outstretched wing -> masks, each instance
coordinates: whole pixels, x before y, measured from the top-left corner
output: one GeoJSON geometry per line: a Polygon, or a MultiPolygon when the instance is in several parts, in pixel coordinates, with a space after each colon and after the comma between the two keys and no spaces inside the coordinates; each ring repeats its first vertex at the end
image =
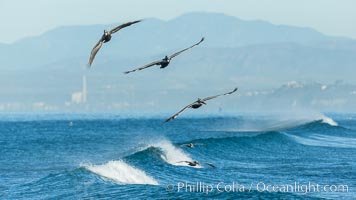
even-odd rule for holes
{"type": "Polygon", "coordinates": [[[205,101],[210,100],[220,96],[229,95],[237,91],[238,89],[239,88],[235,88],[233,91],[226,93],[213,96],[205,98],[202,100],[205,101]]]}
{"type": "Polygon", "coordinates": [[[137,71],[145,69],[151,67],[155,65],[159,65],[162,61],[160,59],[159,61],[155,61],[144,66],[137,68],[136,69],[124,72],[126,74],[137,71]]]}
{"type": "Polygon", "coordinates": [[[207,162],[203,162],[202,164],[205,164],[211,166],[212,168],[216,168],[216,166],[212,164],[207,162]]]}
{"type": "Polygon", "coordinates": [[[122,24],[109,31],[111,35],[112,34],[115,33],[122,29],[123,28],[127,27],[131,25],[142,21],[143,20],[136,20],[138,21],[129,22],[122,24]]]}
{"type": "Polygon", "coordinates": [[[190,144],[181,144],[180,146],[182,147],[183,146],[188,146],[190,144]]]}
{"type": "Polygon", "coordinates": [[[179,163],[191,163],[187,161],[178,161],[180,162],[176,162],[179,163]]]}
{"type": "Polygon", "coordinates": [[[91,67],[91,66],[96,55],[98,51],[99,51],[103,44],[103,40],[101,38],[95,45],[92,50],[91,53],[89,60],[88,66],[91,67]]]}
{"type": "Polygon", "coordinates": [[[177,116],[185,110],[185,109],[189,108],[195,103],[197,102],[195,100],[195,102],[188,105],[186,106],[178,112],[166,120],[165,122],[168,122],[175,119],[177,117],[179,117],[177,116]]]}
{"type": "Polygon", "coordinates": [[[170,58],[173,58],[185,51],[190,49],[198,45],[202,42],[204,41],[204,36],[199,42],[187,48],[177,52],[171,55],[170,58]]]}

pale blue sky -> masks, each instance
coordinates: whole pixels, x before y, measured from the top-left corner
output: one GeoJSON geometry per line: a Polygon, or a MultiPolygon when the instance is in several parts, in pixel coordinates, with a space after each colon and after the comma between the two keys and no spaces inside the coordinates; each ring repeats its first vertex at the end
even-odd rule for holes
{"type": "Polygon", "coordinates": [[[40,34],[48,30],[59,26],[68,25],[76,25],[105,24],[150,17],[162,19],[170,19],[185,13],[195,11],[218,12],[223,13],[245,19],[260,19],[269,21],[275,24],[283,24],[307,27],[311,27],[319,31],[329,35],[344,36],[351,37],[356,39],[356,0],[131,0],[127,1],[119,0],[106,0],[104,1],[94,0],[5,0],[0,0],[0,23],[1,27],[0,36],[0,42],[5,43],[10,43],[21,38],[40,34]]]}

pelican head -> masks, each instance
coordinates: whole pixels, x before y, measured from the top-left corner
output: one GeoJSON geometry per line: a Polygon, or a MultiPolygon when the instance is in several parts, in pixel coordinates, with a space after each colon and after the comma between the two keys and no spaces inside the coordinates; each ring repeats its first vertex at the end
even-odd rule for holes
{"type": "Polygon", "coordinates": [[[170,62],[170,57],[167,56],[167,54],[164,58],[165,61],[170,62]]]}
{"type": "Polygon", "coordinates": [[[207,104],[201,99],[199,97],[197,101],[202,104],[206,104],[205,105],[207,104]]]}

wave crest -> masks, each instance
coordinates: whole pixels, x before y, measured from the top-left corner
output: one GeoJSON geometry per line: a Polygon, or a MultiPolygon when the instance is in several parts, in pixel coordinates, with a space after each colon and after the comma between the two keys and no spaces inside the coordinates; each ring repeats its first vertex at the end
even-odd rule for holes
{"type": "Polygon", "coordinates": [[[191,157],[182,150],[183,149],[178,148],[169,141],[167,140],[162,140],[157,143],[149,145],[149,147],[159,148],[161,150],[162,154],[160,155],[161,159],[168,163],[172,165],[181,166],[188,166],[187,163],[178,163],[181,161],[193,161],[191,157]]]}
{"type": "Polygon", "coordinates": [[[99,165],[84,165],[85,168],[94,173],[98,175],[112,180],[119,183],[126,184],[141,184],[158,185],[158,182],[154,179],[146,174],[145,172],[130,165],[121,160],[117,161],[110,161],[105,164],[99,165]]]}
{"type": "Polygon", "coordinates": [[[240,123],[233,122],[225,127],[220,129],[208,130],[204,131],[223,132],[260,132],[281,131],[291,129],[314,123],[323,123],[327,124],[331,126],[338,126],[338,123],[333,120],[332,118],[328,117],[323,114],[319,113],[282,113],[282,114],[267,116],[248,116],[243,118],[240,123]]]}
{"type": "Polygon", "coordinates": [[[290,137],[296,141],[297,143],[309,146],[331,147],[338,148],[356,148],[356,139],[352,138],[341,137],[333,136],[329,136],[325,135],[317,134],[310,135],[306,137],[299,136],[287,134],[284,134],[290,137]]]}
{"type": "Polygon", "coordinates": [[[330,125],[331,126],[338,126],[338,123],[336,122],[331,118],[324,115],[322,115],[321,118],[322,123],[325,123],[330,125]]]}

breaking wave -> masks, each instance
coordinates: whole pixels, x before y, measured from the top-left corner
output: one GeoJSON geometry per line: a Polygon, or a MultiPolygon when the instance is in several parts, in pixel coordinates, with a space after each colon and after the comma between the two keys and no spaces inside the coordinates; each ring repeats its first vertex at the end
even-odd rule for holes
{"type": "Polygon", "coordinates": [[[158,182],[154,179],[146,174],[145,172],[130,165],[121,160],[117,160],[119,161],[110,161],[104,164],[100,165],[84,165],[85,168],[94,173],[100,176],[122,184],[141,184],[158,185],[158,182]]]}
{"type": "Polygon", "coordinates": [[[293,138],[295,142],[305,145],[310,146],[330,147],[339,148],[356,148],[356,139],[354,138],[342,137],[323,135],[319,134],[315,134],[307,136],[301,137],[303,136],[298,136],[289,134],[285,134],[289,137],[293,138]]]}
{"type": "MultiPolygon", "coordinates": [[[[179,166],[187,166],[192,167],[185,163],[180,161],[193,161],[193,159],[186,153],[181,149],[177,147],[168,140],[160,140],[160,141],[153,143],[152,143],[144,148],[145,149],[139,152],[147,151],[152,148],[159,150],[159,155],[162,160],[172,165],[179,166]]],[[[196,166],[196,168],[201,168],[198,166],[196,166]]]]}

